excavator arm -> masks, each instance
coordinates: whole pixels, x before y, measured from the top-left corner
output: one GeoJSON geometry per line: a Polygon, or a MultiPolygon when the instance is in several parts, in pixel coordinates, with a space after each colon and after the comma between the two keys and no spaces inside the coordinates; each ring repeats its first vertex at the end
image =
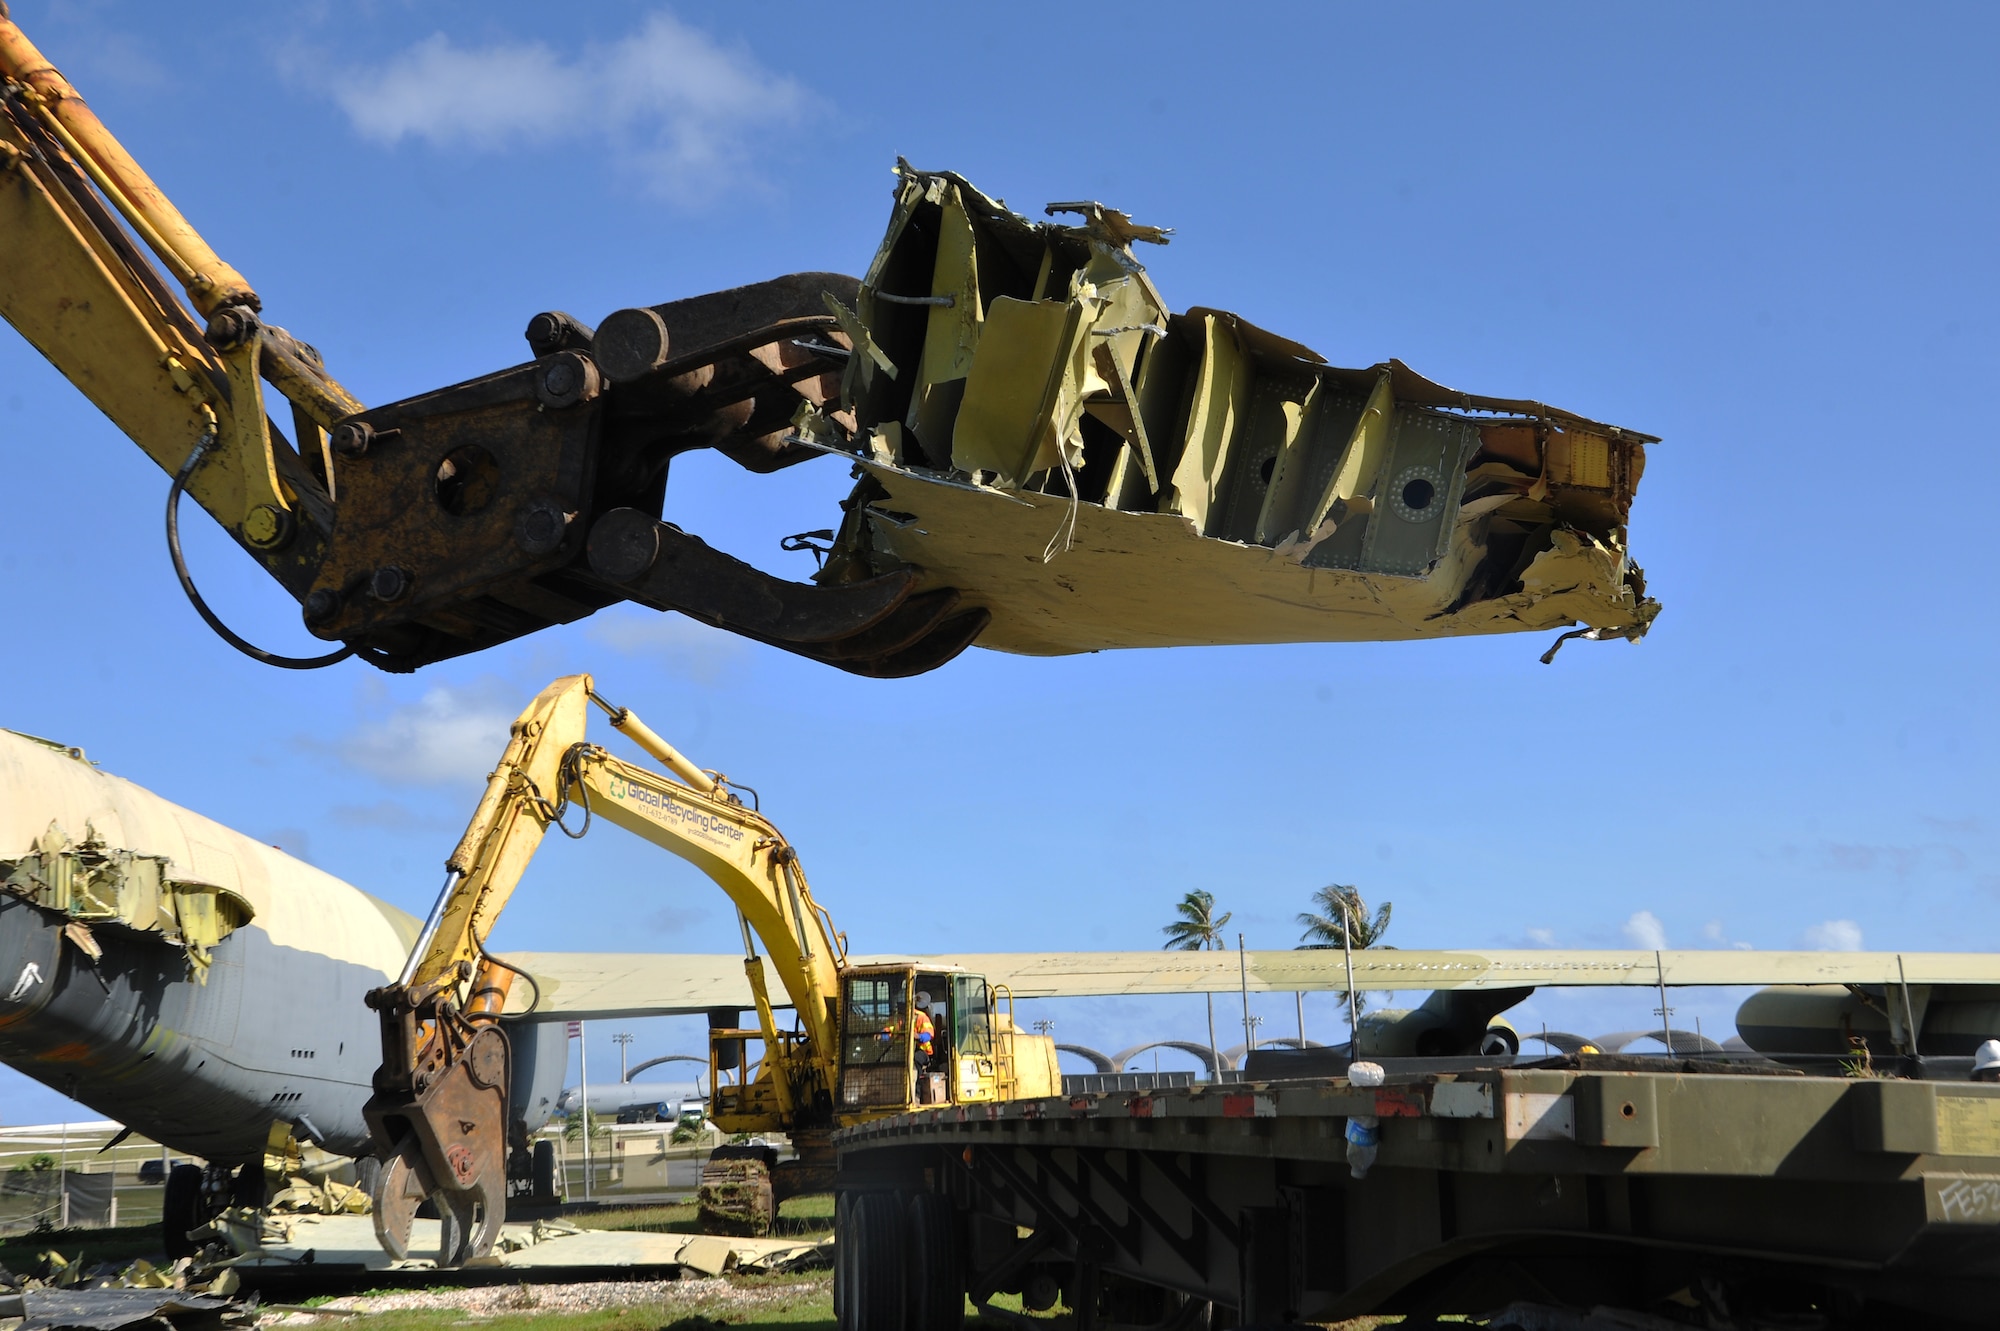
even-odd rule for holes
{"type": "Polygon", "coordinates": [[[446,882],[397,981],[368,995],[382,1022],[384,1053],[366,1115],[385,1163],[375,1195],[376,1230],[386,1250],[400,1257],[408,1252],[411,1221],[426,1197],[435,1200],[445,1229],[439,1260],[449,1266],[489,1251],[504,1216],[507,1041],[497,1026],[514,972],[483,943],[551,826],[580,837],[592,819],[603,818],[694,864],[729,895],[743,923],[748,974],[767,1054],[764,1072],[791,1127],[821,1127],[830,1121],[838,1034],[835,1008],[845,943],[813,896],[794,850],[774,825],[738,799],[723,776],[699,769],[630,712],[603,702],[586,674],[551,683],[518,718],[467,830],[448,861],[446,882]],[[621,760],[585,738],[588,709],[594,703],[607,713],[613,727],[665,767],[665,772],[621,760]],[[758,941],[798,1017],[797,1035],[777,1030],[758,941]]]}
{"type": "Polygon", "coordinates": [[[862,674],[900,676],[935,667],[968,645],[987,621],[948,589],[917,589],[913,570],[893,569],[822,586],[776,579],[659,520],[671,458],[710,446],[755,471],[772,471],[820,455],[793,438],[791,419],[806,407],[834,412],[850,342],[831,306],[852,307],[858,283],[840,274],[808,273],[612,315],[594,329],[559,311],[537,314],[526,327],[530,361],[462,383],[369,409],[331,376],[317,350],[266,320],[256,289],[216,253],[0,6],[0,313],[171,477],[168,536],[178,576],[205,620],[234,645],[273,665],[322,666],[352,655],[397,671],[485,648],[627,599],[694,618],[862,674]],[[278,657],[235,636],[202,602],[178,550],[177,500],[189,494],[300,603],[305,626],[335,649],[309,658],[278,657]]]}

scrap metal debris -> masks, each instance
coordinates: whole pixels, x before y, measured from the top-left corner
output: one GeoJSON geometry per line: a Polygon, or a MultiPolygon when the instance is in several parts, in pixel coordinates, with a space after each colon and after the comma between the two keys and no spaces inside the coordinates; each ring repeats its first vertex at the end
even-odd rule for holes
{"type": "Polygon", "coordinates": [[[52,821],[27,854],[14,861],[0,861],[0,889],[70,919],[64,935],[92,964],[103,955],[90,930],[93,925],[106,925],[157,936],[184,950],[193,974],[205,985],[213,947],[254,917],[254,909],[242,895],[216,885],[171,877],[169,859],[112,847],[86,822],[82,839],[74,843],[59,824],[52,821]]]}
{"type": "Polygon", "coordinates": [[[140,1258],[122,1266],[107,1262],[88,1267],[55,1251],[42,1253],[39,1274],[18,1278],[0,1268],[0,1325],[15,1331],[110,1331],[143,1327],[151,1331],[225,1331],[256,1326],[256,1298],[235,1298],[240,1285],[234,1272],[215,1273],[197,1268],[189,1258],[162,1269],[140,1258]]]}
{"type": "Polygon", "coordinates": [[[347,1157],[336,1155],[310,1141],[301,1142],[293,1125],[279,1121],[269,1128],[263,1163],[269,1211],[281,1214],[369,1215],[373,1207],[368,1192],[354,1183],[354,1162],[347,1157]]]}
{"type": "Polygon", "coordinates": [[[1362,370],[1331,367],[1319,354],[1218,308],[1171,313],[1130,246],[1169,238],[1097,203],[1050,204],[1050,212],[1081,213],[1080,226],[1028,220],[952,173],[919,172],[901,162],[894,217],[852,308],[828,301],[854,348],[843,383],[844,420],[808,405],[795,417],[800,441],[858,456],[858,483],[819,581],[848,582],[907,566],[992,615],[978,644],[1028,655],[1191,644],[1405,639],[1584,626],[1589,637],[1639,639],[1660,610],[1627,548],[1626,524],[1651,437],[1533,402],[1448,390],[1393,359],[1362,370]]]}
{"type": "Polygon", "coordinates": [[[86,1290],[26,1290],[16,1295],[0,1295],[0,1317],[17,1316],[24,1319],[15,1331],[124,1331],[125,1327],[150,1331],[221,1331],[225,1328],[251,1328],[257,1324],[253,1301],[247,1305],[229,1298],[170,1290],[106,1288],[86,1290]]]}
{"type": "MultiPolygon", "coordinates": [[[[800,1272],[830,1267],[833,1249],[832,1238],[765,1238],[638,1231],[585,1229],[564,1220],[539,1220],[531,1224],[505,1224],[491,1255],[468,1262],[470,1266],[532,1268],[600,1266],[670,1268],[707,1275],[800,1272]]],[[[299,1265],[360,1265],[379,1270],[418,1270],[436,1265],[430,1258],[392,1259],[379,1247],[371,1221],[361,1215],[306,1212],[282,1215],[232,1207],[195,1235],[205,1243],[197,1272],[299,1265]]],[[[435,1227],[436,1221],[418,1221],[419,1226],[435,1227]]]]}

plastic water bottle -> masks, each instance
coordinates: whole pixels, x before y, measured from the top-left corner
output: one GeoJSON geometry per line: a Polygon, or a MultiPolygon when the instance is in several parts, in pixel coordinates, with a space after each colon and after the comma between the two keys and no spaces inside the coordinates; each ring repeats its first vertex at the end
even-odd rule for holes
{"type": "MultiPolygon", "coordinates": [[[[1346,1154],[1352,1177],[1358,1180],[1363,1179],[1375,1162],[1379,1149],[1379,1119],[1374,1115],[1349,1115],[1345,1133],[1347,1143],[1346,1154]]],[[[1348,1076],[1351,1087],[1369,1088],[1383,1085],[1386,1072],[1380,1065],[1368,1062],[1359,1062],[1349,1065],[1348,1076]]]]}
{"type": "Polygon", "coordinates": [[[1379,1143],[1379,1125],[1375,1116],[1356,1115],[1348,1117],[1346,1131],[1346,1154],[1352,1177],[1358,1180],[1364,1178],[1377,1158],[1379,1143]]]}

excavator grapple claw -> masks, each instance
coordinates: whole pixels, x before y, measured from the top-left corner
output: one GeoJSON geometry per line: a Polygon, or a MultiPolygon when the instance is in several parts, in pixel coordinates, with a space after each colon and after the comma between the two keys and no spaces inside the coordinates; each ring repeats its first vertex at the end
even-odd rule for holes
{"type": "Polygon", "coordinates": [[[413,1142],[406,1140],[403,1148],[394,1153],[378,1173],[370,1199],[374,1230],[381,1247],[393,1260],[407,1259],[416,1213],[432,1190],[422,1174],[420,1159],[413,1142]]]}
{"type": "Polygon", "coordinates": [[[801,584],[777,578],[711,547],[697,537],[631,508],[607,513],[593,528],[588,548],[593,570],[616,582],[623,596],[657,608],[676,610],[722,628],[783,645],[835,644],[871,630],[901,607],[916,582],[912,574],[902,570],[855,583],[828,585],[801,584]]]}
{"type": "Polygon", "coordinates": [[[971,646],[990,621],[990,612],[981,607],[950,614],[958,601],[957,592],[944,589],[912,597],[905,612],[921,605],[922,623],[921,631],[897,631],[892,635],[886,622],[882,630],[827,648],[788,647],[796,653],[852,673],[872,678],[889,679],[915,676],[940,667],[971,646]],[[880,635],[889,645],[875,646],[862,640],[880,635]]]}
{"type": "Polygon", "coordinates": [[[591,570],[624,597],[661,610],[675,610],[712,625],[854,673],[878,677],[897,677],[934,668],[961,652],[985,625],[985,612],[957,613],[959,594],[947,587],[912,595],[917,579],[911,570],[894,570],[859,582],[808,584],[782,580],[710,547],[699,538],[628,507],[604,514],[592,529],[586,547],[591,570]]]}
{"type": "MultiPolygon", "coordinates": [[[[506,1182],[506,1111],[511,1059],[506,1036],[492,1023],[467,1023],[453,1012],[433,1015],[439,1025],[470,1032],[452,1058],[427,1062],[406,1085],[379,1084],[363,1111],[376,1142],[390,1144],[373,1193],[375,1230],[384,1250],[398,1257],[407,1255],[416,1212],[426,1199],[433,1203],[440,1219],[439,1265],[450,1268],[490,1253],[504,1218],[506,1182]]],[[[390,1012],[392,1024],[414,1014],[390,1012]]]]}

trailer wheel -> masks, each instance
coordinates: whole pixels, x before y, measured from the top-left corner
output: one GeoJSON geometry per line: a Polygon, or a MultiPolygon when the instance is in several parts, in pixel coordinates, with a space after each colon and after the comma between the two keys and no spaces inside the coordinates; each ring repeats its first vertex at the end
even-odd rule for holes
{"type": "Polygon", "coordinates": [[[932,1192],[917,1192],[910,1199],[907,1211],[908,1239],[907,1249],[913,1265],[908,1274],[909,1306],[908,1331],[956,1331],[964,1322],[965,1287],[954,1211],[945,1199],[932,1192]]]}
{"type": "Polygon", "coordinates": [[[199,1244],[187,1235],[205,1222],[203,1193],[204,1171],[199,1165],[178,1164],[168,1172],[163,1191],[162,1237],[166,1255],[171,1258],[190,1257],[197,1253],[199,1244]]]}
{"type": "Polygon", "coordinates": [[[858,1193],[849,1207],[850,1229],[855,1238],[847,1261],[850,1278],[841,1305],[850,1331],[906,1331],[906,1239],[902,1201],[898,1194],[890,1192],[858,1193]]]}
{"type": "Polygon", "coordinates": [[[553,1204],[558,1200],[556,1151],[553,1141],[539,1140],[534,1143],[531,1164],[532,1197],[538,1204],[553,1204]]]}

